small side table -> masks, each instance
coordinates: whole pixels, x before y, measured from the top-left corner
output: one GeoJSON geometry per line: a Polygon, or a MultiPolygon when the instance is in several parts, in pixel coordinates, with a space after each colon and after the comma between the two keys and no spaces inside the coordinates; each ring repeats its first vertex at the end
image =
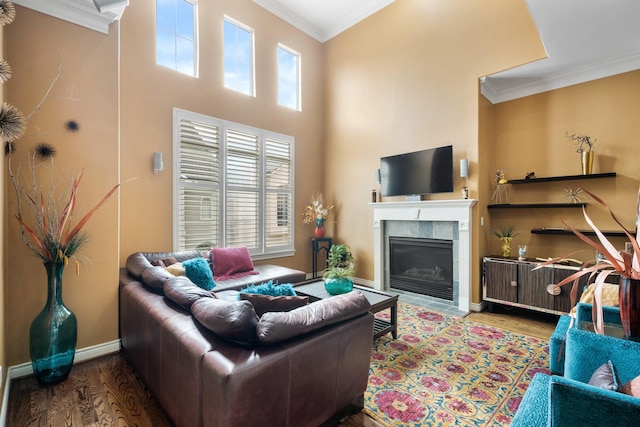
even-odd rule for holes
{"type": "Polygon", "coordinates": [[[332,245],[332,238],[328,237],[316,238],[315,237],[311,239],[312,245],[312,278],[317,278],[317,269],[318,265],[317,260],[318,253],[321,251],[326,251],[327,258],[330,249],[332,245]]]}

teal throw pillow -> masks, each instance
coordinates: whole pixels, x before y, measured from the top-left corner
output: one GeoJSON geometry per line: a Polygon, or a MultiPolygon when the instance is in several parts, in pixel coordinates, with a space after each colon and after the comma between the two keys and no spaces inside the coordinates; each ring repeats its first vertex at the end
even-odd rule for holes
{"type": "Polygon", "coordinates": [[[267,295],[274,296],[296,296],[296,292],[291,284],[274,284],[272,280],[271,281],[257,285],[251,285],[239,291],[241,293],[247,293],[267,295]]]}
{"type": "Polygon", "coordinates": [[[182,264],[185,270],[185,275],[195,284],[201,288],[208,290],[214,289],[215,285],[212,272],[207,261],[203,258],[193,258],[188,260],[183,261],[182,264]]]}

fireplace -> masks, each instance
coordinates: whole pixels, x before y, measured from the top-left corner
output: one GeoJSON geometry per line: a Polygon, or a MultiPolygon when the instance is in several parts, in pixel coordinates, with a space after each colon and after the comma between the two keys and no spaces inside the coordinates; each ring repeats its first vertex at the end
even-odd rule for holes
{"type": "Polygon", "coordinates": [[[389,284],[391,289],[398,289],[453,301],[453,241],[442,239],[401,237],[397,236],[389,236],[389,284]]]}
{"type": "MultiPolygon", "coordinates": [[[[380,290],[389,290],[389,268],[388,239],[392,236],[398,236],[414,238],[453,239],[453,297],[452,306],[463,312],[469,312],[471,307],[472,276],[473,268],[472,262],[473,256],[471,248],[472,224],[472,206],[478,201],[471,199],[457,199],[455,200],[438,200],[371,203],[374,213],[374,275],[373,288],[380,290]],[[402,229],[396,229],[402,224],[402,229]]],[[[479,305],[473,309],[482,309],[479,305]]]]}

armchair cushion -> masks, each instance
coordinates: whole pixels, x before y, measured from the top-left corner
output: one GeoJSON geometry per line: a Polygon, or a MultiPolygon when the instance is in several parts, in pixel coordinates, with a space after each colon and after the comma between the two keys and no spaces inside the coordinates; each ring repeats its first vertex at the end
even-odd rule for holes
{"type": "Polygon", "coordinates": [[[608,362],[600,366],[592,375],[588,383],[590,385],[591,385],[608,390],[617,391],[619,387],[619,384],[615,367],[610,360],[608,362]]]}
{"type": "Polygon", "coordinates": [[[587,383],[596,369],[609,360],[614,364],[621,384],[626,383],[640,374],[640,342],[625,340],[578,329],[574,327],[569,329],[567,333],[565,348],[565,366],[564,373],[565,377],[582,382],[587,383]]]}

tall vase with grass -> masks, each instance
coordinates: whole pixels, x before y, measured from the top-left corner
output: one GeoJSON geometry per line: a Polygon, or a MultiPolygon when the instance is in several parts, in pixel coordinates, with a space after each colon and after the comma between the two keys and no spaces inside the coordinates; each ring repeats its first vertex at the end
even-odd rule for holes
{"type": "Polygon", "coordinates": [[[499,238],[502,244],[501,246],[502,256],[505,258],[509,258],[511,255],[511,243],[514,237],[515,237],[519,234],[515,232],[515,225],[503,226],[499,229],[494,229],[493,232],[495,236],[499,238]]]}
{"type": "MultiPolygon", "coordinates": [[[[631,244],[633,251],[621,250],[617,249],[605,236],[589,217],[583,206],[583,214],[586,221],[597,237],[599,241],[594,241],[578,230],[563,222],[576,236],[596,250],[602,256],[597,260],[591,260],[584,263],[580,270],[555,285],[559,287],[572,282],[572,295],[576,294],[579,279],[583,276],[588,275],[595,278],[593,311],[592,315],[595,332],[604,334],[604,323],[602,305],[602,289],[607,278],[612,275],[619,275],[619,302],[620,316],[625,339],[640,341],[640,249],[638,241],[639,232],[638,223],[640,216],[640,189],[638,193],[636,209],[636,232],[635,236],[625,228],[605,202],[583,187],[581,190],[602,206],[607,209],[615,222],[619,225],[631,244]]],[[[555,263],[570,255],[552,259],[541,264],[538,268],[555,263]]]]}
{"type": "Polygon", "coordinates": [[[78,204],[77,198],[78,190],[84,170],[67,177],[69,182],[54,176],[54,158],[56,151],[54,147],[45,143],[37,145],[35,150],[29,157],[30,172],[23,176],[20,172],[14,173],[11,164],[11,150],[8,155],[8,170],[16,195],[17,205],[13,210],[20,227],[22,240],[35,256],[41,260],[47,273],[47,299],[43,308],[33,321],[30,328],[29,343],[32,366],[36,378],[41,385],[48,386],[64,381],[68,376],[73,364],[77,340],[77,317],[64,303],[62,297],[62,283],[63,273],[71,258],[75,259],[76,273],[79,273],[80,264],[76,255],[86,241],[87,236],[81,230],[96,210],[104,204],[120,185],[115,185],[96,205],[81,217],[75,225],[71,224],[78,204]],[[43,167],[46,171],[38,171],[43,167]]]}

